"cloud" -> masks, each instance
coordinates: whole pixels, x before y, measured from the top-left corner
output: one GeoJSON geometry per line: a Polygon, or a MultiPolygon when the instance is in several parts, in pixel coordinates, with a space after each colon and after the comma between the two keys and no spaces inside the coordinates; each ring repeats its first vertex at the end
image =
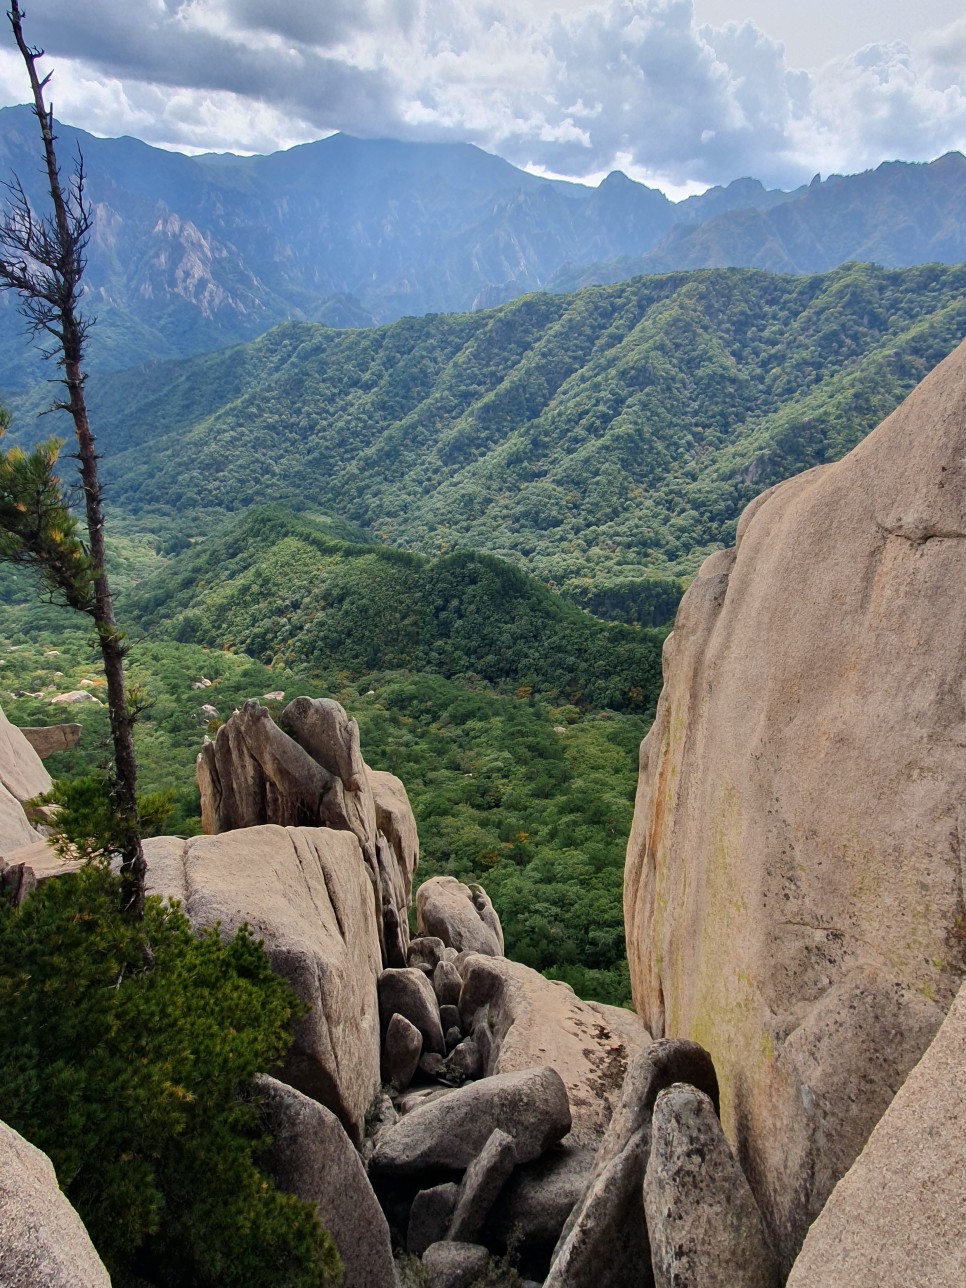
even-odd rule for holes
{"type": "MultiPolygon", "coordinates": [[[[47,48],[57,69],[55,104],[64,118],[104,134],[128,132],[166,146],[264,151],[340,130],[361,135],[473,141],[521,165],[576,177],[598,175],[618,164],[638,177],[675,185],[720,182],[748,173],[772,183],[795,185],[816,171],[861,169],[884,158],[924,159],[966,144],[966,21],[955,23],[940,37],[926,32],[914,46],[874,43],[811,74],[789,67],[783,46],[750,21],[718,27],[695,24],[692,0],[617,0],[556,11],[491,0],[285,0],[50,0],[28,15],[31,39],[47,48]]],[[[0,56],[0,94],[9,95],[11,61],[0,56]]]]}

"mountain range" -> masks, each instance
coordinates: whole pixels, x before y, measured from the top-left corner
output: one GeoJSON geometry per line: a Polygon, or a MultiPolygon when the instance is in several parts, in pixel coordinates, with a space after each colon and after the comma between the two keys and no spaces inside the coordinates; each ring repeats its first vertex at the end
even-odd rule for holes
{"type": "MultiPolygon", "coordinates": [[[[824,275],[782,276],[741,268],[642,277],[567,295],[533,294],[488,311],[405,319],[379,328],[338,330],[310,323],[285,323],[250,343],[210,354],[91,377],[87,391],[110,501],[170,552],[208,538],[218,520],[267,501],[348,521],[373,539],[432,555],[470,548],[510,560],[590,608],[635,624],[659,623],[661,603],[673,610],[679,588],[668,581],[692,574],[709,551],[732,540],[741,508],[764,488],[799,470],[840,457],[869,432],[966,333],[966,267],[924,266],[897,271],[851,264],[824,275]]],[[[57,431],[57,422],[32,416],[49,392],[13,401],[17,442],[57,431]]]]}
{"type": "MultiPolygon", "coordinates": [[[[819,272],[856,258],[897,266],[928,261],[955,263],[966,259],[966,160],[956,152],[928,165],[894,163],[860,176],[830,178],[791,193],[770,191],[748,178],[677,203],[616,171],[595,188],[531,175],[470,145],[403,143],[336,136],[266,156],[187,156],[155,149],[132,138],[100,139],[66,125],[57,126],[62,165],[82,151],[95,218],[86,278],[89,310],[99,319],[91,340],[92,368],[106,370],[203,352],[257,336],[280,321],[303,320],[353,327],[385,323],[408,315],[486,309],[542,287],[556,290],[674,268],[745,265],[786,272],[819,272]]],[[[27,107],[0,109],[0,172],[19,176],[32,203],[42,204],[35,121],[27,107]]],[[[13,298],[0,296],[0,394],[22,389],[44,376],[39,358],[29,354],[13,298]]]]}

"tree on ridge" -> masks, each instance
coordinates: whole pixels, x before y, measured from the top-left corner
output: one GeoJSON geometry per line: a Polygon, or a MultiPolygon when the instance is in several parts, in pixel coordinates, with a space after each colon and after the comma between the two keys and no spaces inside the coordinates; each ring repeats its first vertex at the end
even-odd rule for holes
{"type": "Polygon", "coordinates": [[[85,396],[84,347],[91,320],[81,312],[82,281],[93,215],[85,196],[85,174],[81,155],[65,187],[56,158],[53,110],[46,105],[43,95],[52,73],[40,78],[36,65],[44,51],[30,47],[24,38],[19,0],[11,0],[7,15],[30,79],[34,111],[40,127],[52,214],[37,216],[18,177],[8,185],[9,206],[0,225],[0,288],[17,291],[21,310],[35,335],[53,339],[44,356],[57,358],[66,395],[53,408],[69,412],[73,420],[88,539],[82,543],[66,491],[54,472],[61,442],[54,438],[27,455],[17,449],[0,452],[0,556],[36,567],[46,585],[93,620],[103,662],[113,748],[112,803],[126,908],[137,917],[143,916],[146,867],[141,843],[137,799],[137,769],[133,738],[136,711],[126,690],[124,667],[127,645],[117,626],[106,565],[102,491],[85,396]]]}

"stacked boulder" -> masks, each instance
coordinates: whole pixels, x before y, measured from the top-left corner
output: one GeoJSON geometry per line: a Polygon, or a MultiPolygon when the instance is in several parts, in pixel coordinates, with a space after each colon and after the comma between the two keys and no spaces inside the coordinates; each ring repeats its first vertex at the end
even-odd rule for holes
{"type": "Polygon", "coordinates": [[[543,1279],[565,1222],[588,1181],[598,1145],[630,1059],[646,1047],[648,1036],[631,1012],[581,1001],[568,986],[552,982],[502,956],[503,936],[497,915],[483,889],[439,876],[422,884],[416,897],[417,932],[409,947],[407,968],[383,970],[379,982],[383,1077],[392,1101],[383,1106],[367,1149],[370,1173],[398,1247],[421,1260],[430,1283],[441,1286],[472,1281],[492,1256],[512,1251],[525,1272],[543,1279]]]}

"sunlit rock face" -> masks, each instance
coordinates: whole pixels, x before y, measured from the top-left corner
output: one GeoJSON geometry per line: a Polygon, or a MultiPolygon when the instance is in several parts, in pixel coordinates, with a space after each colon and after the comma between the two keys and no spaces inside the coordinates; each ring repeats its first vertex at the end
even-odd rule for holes
{"type": "Polygon", "coordinates": [[[625,913],[634,996],[642,1021],[653,1034],[694,1038],[711,1052],[721,1083],[722,1123],[745,1168],[786,1272],[808,1227],[935,1033],[966,971],[966,912],[963,893],[966,805],[966,344],[937,368],[896,412],[842,461],[804,473],[763,494],[744,512],[735,549],[710,556],[685,597],[664,655],[665,684],[654,725],[642,746],[639,788],[625,876],[625,913]]]}

